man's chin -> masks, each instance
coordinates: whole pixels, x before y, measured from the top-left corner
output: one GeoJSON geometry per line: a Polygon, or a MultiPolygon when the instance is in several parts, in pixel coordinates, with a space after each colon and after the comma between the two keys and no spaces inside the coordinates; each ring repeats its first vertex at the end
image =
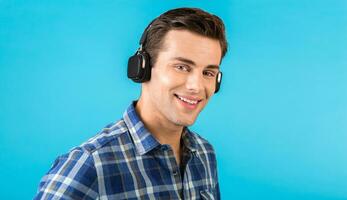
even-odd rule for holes
{"type": "Polygon", "coordinates": [[[177,120],[177,123],[175,124],[182,126],[189,126],[193,125],[196,119],[183,120],[181,119],[182,120],[177,120]]]}

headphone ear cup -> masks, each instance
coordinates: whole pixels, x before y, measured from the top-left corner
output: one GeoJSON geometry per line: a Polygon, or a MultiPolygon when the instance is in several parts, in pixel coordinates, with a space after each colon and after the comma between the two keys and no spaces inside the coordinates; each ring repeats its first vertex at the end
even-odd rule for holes
{"type": "Polygon", "coordinates": [[[219,72],[216,78],[216,82],[215,93],[217,93],[219,91],[222,80],[222,72],[219,72]]]}
{"type": "Polygon", "coordinates": [[[127,76],[135,82],[140,83],[150,80],[151,71],[149,55],[147,53],[143,51],[139,51],[134,55],[130,57],[128,61],[128,65],[127,76]]]}
{"type": "Polygon", "coordinates": [[[141,55],[142,55],[144,68],[143,77],[141,81],[141,82],[145,82],[150,80],[151,76],[151,68],[150,57],[148,53],[144,51],[143,51],[141,55]]]}

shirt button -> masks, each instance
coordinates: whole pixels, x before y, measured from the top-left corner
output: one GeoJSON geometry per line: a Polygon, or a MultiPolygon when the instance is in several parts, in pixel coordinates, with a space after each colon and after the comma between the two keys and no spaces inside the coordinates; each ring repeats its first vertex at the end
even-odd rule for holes
{"type": "Polygon", "coordinates": [[[162,151],[164,151],[168,150],[168,146],[167,145],[163,145],[160,147],[162,151]]]}

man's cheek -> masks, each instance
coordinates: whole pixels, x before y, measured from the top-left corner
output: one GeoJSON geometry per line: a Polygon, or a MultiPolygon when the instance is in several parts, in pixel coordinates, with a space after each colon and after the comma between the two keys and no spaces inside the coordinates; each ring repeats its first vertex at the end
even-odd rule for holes
{"type": "Polygon", "coordinates": [[[164,74],[166,75],[162,75],[160,78],[160,80],[161,84],[162,84],[167,87],[172,86],[178,84],[180,83],[178,82],[181,82],[180,78],[177,76],[172,75],[174,74],[164,74]]]}

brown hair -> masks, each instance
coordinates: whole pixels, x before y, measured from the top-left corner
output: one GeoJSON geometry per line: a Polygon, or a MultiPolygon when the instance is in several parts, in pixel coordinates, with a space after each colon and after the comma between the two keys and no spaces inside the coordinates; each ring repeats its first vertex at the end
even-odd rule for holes
{"type": "Polygon", "coordinates": [[[143,47],[150,56],[152,66],[155,64],[158,54],[162,47],[163,39],[168,31],[173,30],[188,30],[193,32],[210,38],[219,40],[221,48],[222,54],[221,60],[227,52],[227,43],[225,35],[225,27],[223,21],[217,16],[206,12],[198,8],[178,8],[167,11],[154,20],[148,28],[145,42],[143,47]]]}

